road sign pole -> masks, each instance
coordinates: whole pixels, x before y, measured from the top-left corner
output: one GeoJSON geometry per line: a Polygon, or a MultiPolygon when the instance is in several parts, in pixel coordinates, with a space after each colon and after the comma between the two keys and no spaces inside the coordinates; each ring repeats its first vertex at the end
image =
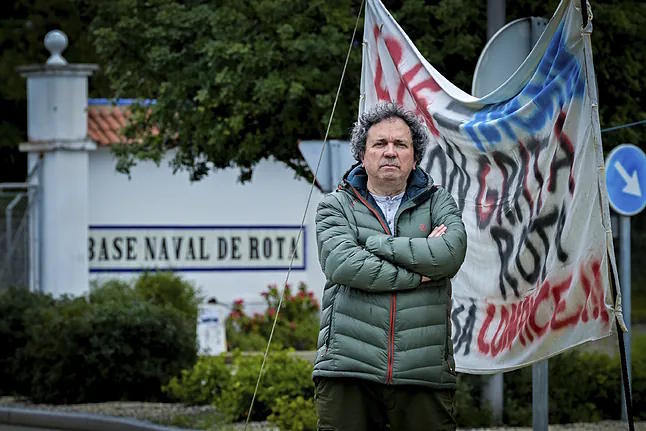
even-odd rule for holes
{"type": "MultiPolygon", "coordinates": [[[[621,249],[620,256],[620,276],[623,316],[628,331],[623,334],[624,341],[629,393],[631,393],[632,380],[631,363],[631,289],[631,221],[629,216],[622,215],[620,218],[620,245],[621,249]]],[[[626,400],[624,384],[622,379],[621,404],[621,419],[627,421],[626,400]]]]}
{"type": "Polygon", "coordinates": [[[501,425],[503,422],[504,394],[504,384],[503,373],[498,373],[483,377],[483,385],[481,390],[482,396],[482,405],[490,409],[492,414],[492,420],[494,425],[501,425]]]}
{"type": "Polygon", "coordinates": [[[546,359],[541,361],[537,362],[532,365],[532,419],[533,431],[547,431],[549,422],[549,412],[548,381],[549,371],[548,360],[546,359]]]}
{"type": "MultiPolygon", "coordinates": [[[[646,207],[646,154],[637,146],[630,144],[621,144],[611,151],[606,160],[606,186],[610,205],[620,216],[620,266],[619,271],[622,302],[623,319],[627,329],[625,333],[617,327],[622,375],[622,389],[621,394],[622,402],[621,415],[623,420],[628,420],[629,430],[634,430],[634,421],[632,415],[631,376],[631,352],[630,329],[631,303],[631,271],[630,216],[637,214],[646,207]]],[[[620,294],[613,285],[613,297],[620,294]]]]}

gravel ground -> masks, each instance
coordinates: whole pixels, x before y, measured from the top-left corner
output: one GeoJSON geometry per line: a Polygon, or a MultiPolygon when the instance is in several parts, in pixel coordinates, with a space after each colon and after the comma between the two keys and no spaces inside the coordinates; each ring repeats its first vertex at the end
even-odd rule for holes
{"type": "MultiPolygon", "coordinates": [[[[555,425],[549,425],[549,431],[555,431],[621,431],[628,430],[628,424],[620,421],[603,421],[595,423],[579,423],[555,425]]],[[[532,431],[532,427],[500,427],[496,428],[482,428],[468,429],[468,431],[532,431]]],[[[635,422],[635,431],[646,431],[646,422],[635,422]]],[[[467,429],[458,429],[460,430],[467,431],[467,429]]]]}
{"type": "MultiPolygon", "coordinates": [[[[187,406],[180,404],[139,402],[111,402],[92,404],[60,405],[34,405],[25,400],[8,397],[0,397],[0,406],[34,408],[46,410],[90,413],[133,418],[160,424],[168,424],[172,418],[179,415],[194,416],[216,414],[215,408],[211,406],[187,406]]],[[[628,424],[620,421],[604,421],[595,423],[580,423],[548,426],[550,431],[618,431],[628,430],[628,424]]],[[[508,427],[466,429],[462,428],[457,429],[463,431],[532,431],[531,427],[508,427]]],[[[277,431],[277,429],[264,422],[257,422],[249,425],[249,429],[260,431],[277,431]]],[[[222,429],[236,431],[244,429],[244,424],[225,425],[222,429]]],[[[636,431],[646,431],[646,422],[635,422],[636,431]]]]}

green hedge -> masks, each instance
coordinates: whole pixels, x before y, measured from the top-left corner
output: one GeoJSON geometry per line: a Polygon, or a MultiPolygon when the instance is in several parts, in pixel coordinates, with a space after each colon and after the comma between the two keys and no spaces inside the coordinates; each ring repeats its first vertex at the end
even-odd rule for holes
{"type": "Polygon", "coordinates": [[[23,350],[29,340],[27,331],[31,324],[36,321],[43,308],[53,307],[54,302],[51,297],[31,292],[23,288],[10,288],[0,292],[0,340],[2,340],[2,353],[0,357],[0,394],[28,394],[30,389],[29,357],[25,357],[23,350]]]}
{"type": "Polygon", "coordinates": [[[8,367],[2,369],[18,371],[15,378],[0,381],[0,392],[29,396],[34,402],[57,403],[74,403],[116,400],[161,400],[165,398],[161,389],[170,379],[196,362],[196,340],[197,300],[193,287],[171,274],[148,274],[139,278],[133,287],[122,281],[113,281],[94,287],[88,297],[54,299],[45,295],[13,290],[4,291],[0,296],[0,310],[11,310],[0,315],[0,333],[12,333],[10,347],[3,359],[8,367]]]}
{"type": "MultiPolygon", "coordinates": [[[[550,381],[549,385],[550,423],[592,422],[619,418],[619,385],[620,375],[618,359],[601,353],[580,352],[575,350],[557,356],[549,360],[550,381]]],[[[238,351],[231,360],[225,356],[201,358],[193,369],[182,371],[182,376],[171,381],[165,390],[176,400],[189,404],[214,404],[231,421],[240,421],[245,419],[260,367],[261,355],[244,356],[238,351]]],[[[269,358],[252,416],[254,420],[269,420],[283,430],[315,430],[316,422],[310,364],[302,359],[290,358],[286,352],[277,352],[269,358]]],[[[531,426],[531,366],[504,375],[504,424],[511,426],[531,426]]],[[[456,397],[456,417],[459,427],[466,428],[490,427],[492,423],[491,411],[481,406],[481,376],[461,374],[458,378],[456,397]]],[[[633,355],[633,395],[635,418],[642,419],[646,418],[646,371],[645,352],[639,343],[646,343],[645,338],[632,345],[637,348],[633,355]]]]}

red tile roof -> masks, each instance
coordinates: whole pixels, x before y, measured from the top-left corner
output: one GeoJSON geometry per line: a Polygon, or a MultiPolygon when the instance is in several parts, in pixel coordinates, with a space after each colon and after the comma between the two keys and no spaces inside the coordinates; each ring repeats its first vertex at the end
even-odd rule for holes
{"type": "Polygon", "coordinates": [[[121,133],[122,129],[126,126],[129,115],[129,111],[127,106],[100,105],[92,105],[88,107],[88,136],[100,146],[106,146],[122,142],[126,140],[121,133]]]}

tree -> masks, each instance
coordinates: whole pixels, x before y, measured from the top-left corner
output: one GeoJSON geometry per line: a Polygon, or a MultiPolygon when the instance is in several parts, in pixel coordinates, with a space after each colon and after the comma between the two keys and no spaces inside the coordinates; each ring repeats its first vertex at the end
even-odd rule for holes
{"type": "MultiPolygon", "coordinates": [[[[259,160],[272,156],[288,165],[301,175],[306,169],[297,148],[298,139],[323,139],[359,6],[359,1],[224,1],[216,3],[190,2],[181,5],[171,0],[159,0],[145,3],[122,0],[103,4],[92,26],[98,53],[108,64],[106,72],[113,81],[117,96],[133,96],[157,99],[155,106],[135,108],[134,123],[126,135],[138,143],[119,147],[120,169],[127,170],[139,157],[159,161],[166,148],[178,148],[173,162],[174,168],[187,168],[194,179],[199,179],[211,169],[238,165],[243,180],[250,178],[254,166],[259,160]]],[[[330,134],[334,138],[345,138],[356,116],[359,94],[362,26],[361,20],[330,134]]],[[[433,37],[430,52],[435,52],[445,36],[458,40],[457,46],[468,47],[466,53],[455,52],[456,63],[474,55],[480,40],[467,32],[468,19],[448,21],[433,37]]],[[[409,13],[413,16],[421,2],[406,2],[409,13]]],[[[445,10],[436,18],[439,23],[448,14],[445,10]]],[[[426,26],[419,20],[418,28],[426,26]]]]}
{"type": "MultiPolygon", "coordinates": [[[[0,109],[3,114],[0,120],[0,182],[9,181],[24,181],[27,169],[26,154],[18,151],[18,144],[27,140],[26,125],[26,81],[15,71],[18,66],[37,63],[42,64],[47,60],[48,54],[42,42],[47,32],[57,28],[66,32],[70,41],[69,47],[63,54],[69,62],[92,62],[96,60],[95,51],[88,37],[87,26],[91,19],[80,10],[92,15],[93,9],[88,6],[81,7],[80,2],[71,0],[16,0],[11,2],[1,2],[0,7],[0,83],[0,109]]],[[[92,86],[93,91],[104,92],[108,90],[107,80],[100,74],[93,79],[92,86]]]]}
{"type": "MultiPolygon", "coordinates": [[[[120,169],[126,171],[139,159],[160,160],[166,149],[177,148],[172,164],[177,169],[188,169],[193,179],[199,179],[211,169],[238,166],[243,180],[250,178],[254,166],[259,160],[272,156],[288,165],[300,174],[307,172],[296,147],[298,139],[323,139],[358,8],[358,1],[255,0],[218,2],[158,0],[148,1],[118,0],[100,4],[92,26],[95,45],[117,96],[155,98],[156,105],[135,108],[134,121],[127,134],[132,143],[117,148],[120,169]]],[[[600,91],[602,127],[646,117],[642,101],[646,77],[646,52],[642,50],[620,50],[617,46],[643,46],[646,38],[640,30],[646,23],[646,5],[630,1],[593,2],[595,15],[593,43],[600,91]]],[[[475,64],[486,39],[486,11],[484,2],[475,0],[386,1],[389,8],[424,56],[449,79],[465,90],[469,89],[475,64]]],[[[362,28],[360,24],[330,134],[333,138],[345,138],[358,110],[362,28]]],[[[507,1],[507,21],[530,15],[550,17],[556,8],[557,1],[528,0],[521,5],[507,1]]],[[[608,148],[628,139],[635,141],[640,129],[627,129],[605,137],[608,148]]]]}
{"type": "MultiPolygon", "coordinates": [[[[296,146],[299,139],[323,139],[360,0],[254,0],[232,1],[120,0],[98,3],[87,0],[18,0],[0,5],[3,18],[0,22],[0,104],[4,114],[0,122],[0,181],[24,179],[26,157],[17,151],[17,144],[26,140],[26,108],[24,79],[15,72],[16,65],[45,62],[47,55],[41,42],[46,31],[61,27],[68,35],[71,43],[64,55],[71,62],[97,62],[103,69],[91,79],[91,96],[155,98],[157,105],[136,109],[128,136],[140,138],[130,145],[115,147],[121,170],[126,170],[142,157],[159,161],[166,149],[177,148],[173,162],[175,169],[188,169],[196,180],[211,169],[239,165],[242,179],[248,179],[257,161],[272,156],[293,168],[299,175],[307,172],[296,146]]],[[[646,36],[640,31],[646,24],[646,3],[631,0],[592,1],[594,16],[593,48],[600,95],[601,125],[606,127],[646,118],[644,95],[646,72],[646,36]]],[[[384,2],[426,58],[443,74],[462,89],[469,90],[475,64],[486,39],[486,3],[478,0],[393,1],[384,2]]],[[[362,24],[361,20],[329,137],[345,139],[358,111],[362,24]]],[[[507,21],[526,16],[552,16],[558,1],[527,0],[521,3],[507,1],[507,21]]],[[[604,146],[607,150],[622,142],[639,142],[645,126],[604,134],[604,146]]]]}
{"type": "MultiPolygon", "coordinates": [[[[156,99],[155,105],[133,107],[133,122],[126,135],[137,143],[119,147],[120,169],[128,169],[138,157],[159,161],[165,149],[178,148],[173,162],[174,168],[188,168],[193,179],[199,179],[212,168],[240,167],[242,180],[250,178],[253,166],[261,159],[273,156],[301,174],[305,168],[296,148],[298,138],[318,138],[324,135],[357,9],[348,2],[332,1],[223,1],[209,4],[194,1],[182,4],[168,0],[141,2],[121,0],[102,4],[92,26],[98,54],[105,60],[106,72],[114,84],[115,96],[133,96],[156,99]]],[[[345,134],[344,128],[355,115],[357,103],[355,90],[343,93],[337,108],[332,137],[345,134]]],[[[356,44],[349,68],[360,69],[360,44],[356,44]]],[[[358,88],[359,75],[346,79],[345,88],[358,88]]]]}
{"type": "MultiPolygon", "coordinates": [[[[591,36],[595,71],[599,93],[600,120],[602,129],[635,121],[646,119],[646,36],[642,30],[646,24],[646,2],[631,0],[590,1],[593,14],[593,32],[591,36]]],[[[551,17],[558,4],[557,0],[531,0],[522,2],[507,2],[507,21],[526,16],[536,16],[551,17]]],[[[621,143],[631,142],[646,148],[643,142],[646,131],[646,125],[602,134],[604,150],[608,151],[621,143]]]]}

